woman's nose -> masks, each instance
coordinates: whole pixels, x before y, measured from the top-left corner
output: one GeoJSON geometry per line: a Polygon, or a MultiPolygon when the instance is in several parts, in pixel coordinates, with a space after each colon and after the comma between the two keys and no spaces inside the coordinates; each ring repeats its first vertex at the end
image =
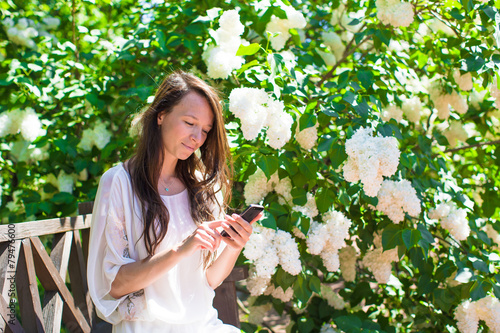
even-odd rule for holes
{"type": "Polygon", "coordinates": [[[194,129],[191,135],[192,140],[197,143],[201,141],[202,135],[202,130],[200,129],[194,129]]]}

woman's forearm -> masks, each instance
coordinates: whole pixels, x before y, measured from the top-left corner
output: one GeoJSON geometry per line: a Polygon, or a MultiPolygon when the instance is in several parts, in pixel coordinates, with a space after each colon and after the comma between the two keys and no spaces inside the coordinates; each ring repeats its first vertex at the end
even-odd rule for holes
{"type": "Polygon", "coordinates": [[[220,255],[215,261],[207,270],[206,274],[209,285],[214,289],[220,285],[231,272],[241,251],[227,246],[220,255]]]}
{"type": "Polygon", "coordinates": [[[111,286],[110,295],[116,299],[128,294],[142,289],[150,285],[166,272],[176,265],[184,256],[178,249],[172,249],[174,250],[163,251],[139,261],[121,266],[111,286]]]}

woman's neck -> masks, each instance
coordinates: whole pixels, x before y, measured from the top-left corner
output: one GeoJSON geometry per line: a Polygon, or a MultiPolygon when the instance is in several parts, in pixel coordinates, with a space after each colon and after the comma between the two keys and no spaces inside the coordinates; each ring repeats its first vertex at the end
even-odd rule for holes
{"type": "Polygon", "coordinates": [[[176,166],[178,159],[175,158],[171,156],[165,156],[162,167],[162,169],[160,177],[164,179],[177,176],[176,175],[176,166]]]}

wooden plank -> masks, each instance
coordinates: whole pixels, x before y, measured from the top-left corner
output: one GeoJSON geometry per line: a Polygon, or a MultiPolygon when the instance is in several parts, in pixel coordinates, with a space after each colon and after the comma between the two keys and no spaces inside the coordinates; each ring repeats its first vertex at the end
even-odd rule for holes
{"type": "Polygon", "coordinates": [[[8,241],[6,242],[0,243],[0,294],[4,296],[5,299],[8,303],[8,292],[11,287],[10,281],[5,280],[11,276],[13,272],[15,274],[21,246],[21,240],[17,240],[13,242],[8,241]]]}
{"type": "MultiPolygon", "coordinates": [[[[75,217],[71,217],[41,220],[13,224],[15,227],[15,235],[14,239],[21,239],[64,232],[81,229],[90,228],[92,215],[80,215],[75,217]]],[[[10,240],[8,233],[9,229],[9,225],[0,225],[0,242],[4,242],[10,240]]]]}
{"type": "MultiPolygon", "coordinates": [[[[63,311],[63,302],[61,297],[57,291],[46,291],[45,292],[43,304],[43,315],[46,332],[59,333],[61,330],[61,323],[63,311]]],[[[73,232],[69,231],[67,232],[54,235],[53,248],[50,257],[52,260],[62,279],[65,280],[66,277],[72,242],[73,236],[73,232]]]]}
{"type": "Polygon", "coordinates": [[[218,318],[226,324],[230,324],[239,328],[240,326],[236,291],[235,282],[225,280],[215,291],[215,295],[213,303],[214,307],[218,310],[218,318]]]}
{"type": "Polygon", "coordinates": [[[9,305],[4,299],[3,297],[0,297],[0,315],[2,319],[2,323],[4,323],[4,330],[0,332],[26,333],[25,332],[15,315],[13,317],[9,315],[11,313],[9,305]]]}
{"type": "Polygon", "coordinates": [[[16,275],[16,282],[18,294],[19,306],[24,329],[28,332],[44,332],[43,318],[35,270],[31,245],[29,239],[23,240],[18,263],[16,275]]]}
{"type": "Polygon", "coordinates": [[[72,292],[75,302],[75,303],[82,312],[89,323],[92,316],[92,308],[93,306],[88,289],[86,270],[86,261],[83,254],[82,247],[82,240],[81,242],[79,231],[75,230],[72,244],[72,248],[70,260],[72,264],[69,268],[69,274],[72,288],[72,292]]]}
{"type": "Polygon", "coordinates": [[[83,202],[78,204],[78,214],[81,215],[92,214],[94,201],[89,201],[87,202],[83,202]]]}
{"type": "Polygon", "coordinates": [[[30,239],[34,250],[34,257],[37,275],[45,290],[53,291],[57,290],[61,296],[64,302],[63,319],[66,324],[74,325],[84,332],[90,332],[90,326],[80,310],[76,306],[73,298],[66,286],[64,281],[60,276],[54,264],[46,252],[44,247],[40,240],[36,237],[30,239]]]}
{"type": "Polygon", "coordinates": [[[238,281],[246,279],[249,275],[247,266],[235,266],[229,275],[225,280],[226,281],[238,281]]]}

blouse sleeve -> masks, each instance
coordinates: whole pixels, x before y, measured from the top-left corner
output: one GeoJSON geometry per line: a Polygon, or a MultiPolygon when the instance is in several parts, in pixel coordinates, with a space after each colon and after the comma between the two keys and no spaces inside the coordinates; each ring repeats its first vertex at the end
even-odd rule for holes
{"type": "Polygon", "coordinates": [[[128,187],[116,174],[115,167],[104,174],[101,179],[95,201],[92,218],[87,275],[90,294],[100,317],[111,323],[115,324],[124,319],[133,320],[143,308],[144,300],[144,294],[143,290],[115,299],[109,293],[113,282],[121,266],[135,261],[129,256],[129,243],[127,237],[125,208],[128,204],[126,203],[129,196],[126,192],[128,187]]]}

